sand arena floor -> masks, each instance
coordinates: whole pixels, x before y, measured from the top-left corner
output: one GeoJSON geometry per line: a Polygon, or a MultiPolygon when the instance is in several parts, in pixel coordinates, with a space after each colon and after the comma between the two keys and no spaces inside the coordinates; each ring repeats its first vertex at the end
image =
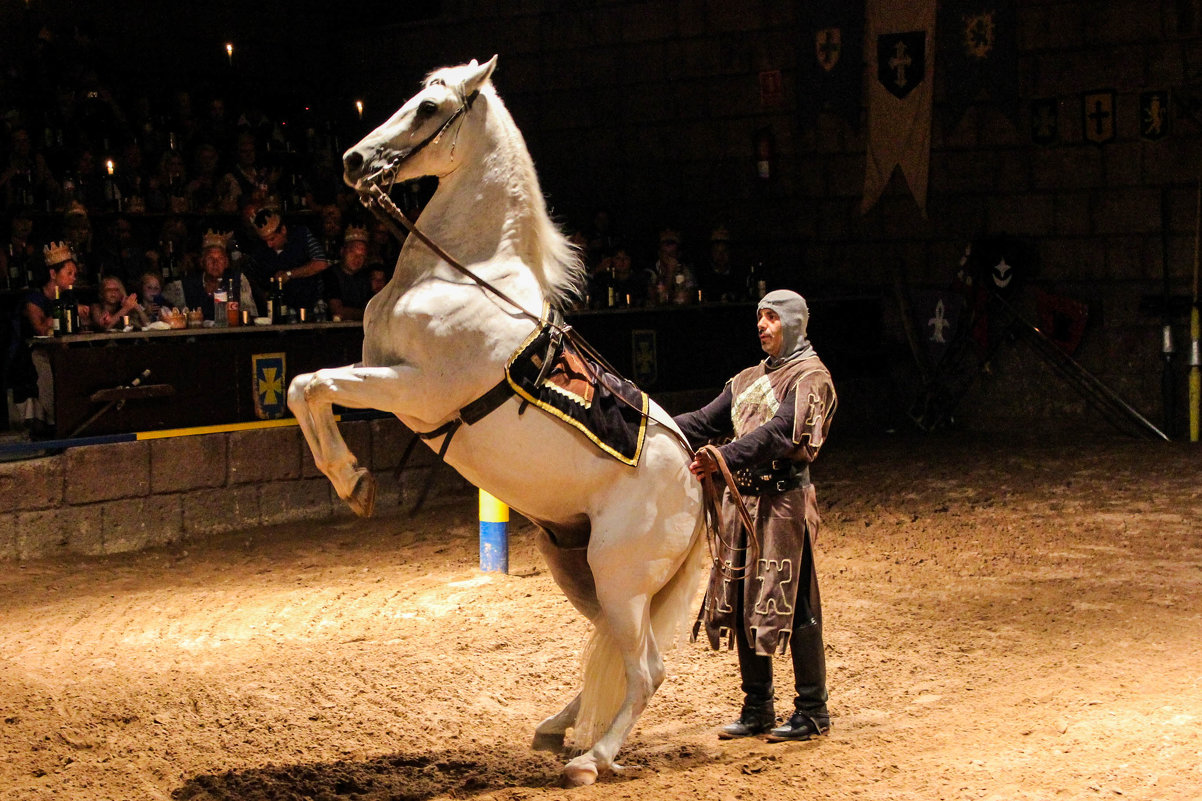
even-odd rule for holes
{"type": "MultiPolygon", "coordinates": [[[[587,627],[560,595],[535,551],[529,525],[513,522],[510,576],[478,573],[473,496],[419,515],[246,531],[215,540],[120,557],[6,565],[0,579],[0,799],[496,799],[1057,799],[1196,799],[1202,796],[1202,492],[1199,449],[1101,436],[1022,443],[1000,436],[941,435],[867,442],[833,439],[814,474],[826,520],[819,547],[834,727],[830,737],[813,744],[719,743],[713,730],[736,712],[739,700],[734,656],[685,642],[668,656],[670,674],[618,758],[630,772],[575,791],[559,787],[560,756],[528,751],[533,726],[570,699],[587,627]]],[[[780,660],[778,686],[790,685],[788,662],[780,660]]]]}

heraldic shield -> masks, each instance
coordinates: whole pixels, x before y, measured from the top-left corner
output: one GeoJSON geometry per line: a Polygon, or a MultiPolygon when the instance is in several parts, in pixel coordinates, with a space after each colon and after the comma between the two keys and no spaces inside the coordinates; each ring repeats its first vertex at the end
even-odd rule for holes
{"type": "Polygon", "coordinates": [[[252,355],[254,400],[255,415],[260,419],[277,419],[285,416],[287,379],[286,372],[286,354],[282,353],[270,353],[252,355]]]}
{"type": "Polygon", "coordinates": [[[825,71],[830,72],[838,64],[842,50],[842,36],[841,29],[837,27],[815,30],[815,53],[818,65],[825,71]]]}
{"type": "Polygon", "coordinates": [[[881,34],[877,40],[878,80],[889,92],[899,99],[904,99],[924,80],[925,72],[926,31],[919,30],[910,32],[881,34]]]}

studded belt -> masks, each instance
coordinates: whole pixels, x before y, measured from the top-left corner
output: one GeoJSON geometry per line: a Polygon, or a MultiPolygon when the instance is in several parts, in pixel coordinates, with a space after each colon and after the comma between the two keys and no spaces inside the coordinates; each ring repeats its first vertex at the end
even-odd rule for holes
{"type": "Polygon", "coordinates": [[[788,459],[777,459],[770,462],[736,471],[734,475],[736,488],[745,495],[779,494],[810,484],[808,465],[796,463],[788,459]]]}

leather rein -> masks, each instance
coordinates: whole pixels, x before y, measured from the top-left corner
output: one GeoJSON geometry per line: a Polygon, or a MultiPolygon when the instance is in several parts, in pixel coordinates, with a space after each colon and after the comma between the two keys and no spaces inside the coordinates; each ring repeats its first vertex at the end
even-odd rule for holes
{"type": "MultiPolygon", "coordinates": [[[[565,323],[561,315],[553,313],[544,318],[531,312],[502,290],[477,275],[428,237],[392,200],[389,193],[394,186],[400,165],[428,145],[437,142],[452,123],[466,115],[479,93],[470,94],[441,126],[414,147],[360,182],[367,186],[358,190],[360,202],[400,240],[405,239],[393,221],[399,221],[406,230],[456,271],[512,307],[522,316],[540,325],[545,325],[555,330],[557,342],[565,339],[611,374],[621,377],[619,372],[571,326],[565,323]],[[388,192],[380,185],[388,181],[388,192]]],[[[439,452],[440,460],[444,457],[453,435],[461,424],[476,422],[507,398],[499,390],[508,383],[503,378],[501,383],[462,409],[451,421],[429,432],[419,432],[411,441],[399,463],[403,466],[418,438],[429,439],[446,434],[439,452]]],[[[729,492],[751,542],[755,543],[756,531],[741,495],[720,451],[712,445],[703,446],[695,452],[685,438],[673,429],[665,427],[693,459],[703,453],[711,459],[729,492]]],[[[705,512],[712,553],[716,552],[713,539],[721,537],[721,490],[716,483],[714,472],[708,472],[702,480],[705,512]]],[[[601,380],[587,359],[583,361],[589,380],[595,382],[601,380]]],[[[614,394],[650,423],[655,421],[646,413],[614,394]]],[[[428,484],[421,494],[414,511],[421,506],[429,488],[428,484]]],[[[544,371],[549,370],[552,358],[544,361],[544,371]]]]}

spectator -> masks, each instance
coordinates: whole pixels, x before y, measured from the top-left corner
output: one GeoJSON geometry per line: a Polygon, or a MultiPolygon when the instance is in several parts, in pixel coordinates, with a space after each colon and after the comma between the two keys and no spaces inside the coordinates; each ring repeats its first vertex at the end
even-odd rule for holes
{"type": "Polygon", "coordinates": [[[93,330],[107,332],[114,329],[123,330],[128,322],[142,327],[149,323],[142,311],[136,294],[126,294],[124,283],[116,275],[108,275],[101,280],[98,302],[91,306],[91,318],[93,330]]]}
{"type": "MultiPolygon", "coordinates": [[[[162,293],[167,303],[178,308],[201,309],[205,320],[214,320],[215,312],[214,295],[223,282],[231,277],[227,274],[230,265],[229,246],[232,234],[209,231],[203,236],[201,246],[201,273],[187,275],[183,278],[168,285],[162,293]]],[[[258,317],[257,308],[247,277],[238,272],[239,300],[242,309],[249,311],[252,317],[258,317]]]]}
{"type": "MultiPolygon", "coordinates": [[[[333,253],[338,252],[342,245],[342,239],[344,230],[343,221],[343,210],[337,205],[332,203],[321,207],[320,213],[321,217],[322,245],[326,253],[333,253]]],[[[367,244],[364,240],[365,249],[367,244]]]]}
{"type": "Polygon", "coordinates": [[[614,308],[642,306],[645,301],[646,279],[634,271],[628,251],[624,246],[618,246],[609,254],[603,257],[601,261],[602,268],[600,272],[601,280],[598,284],[595,294],[599,299],[598,308],[612,307],[614,308]]]}
{"type": "Polygon", "coordinates": [[[157,213],[167,212],[174,213],[183,213],[188,211],[186,166],[183,156],[176,150],[167,150],[161,155],[157,172],[148,182],[147,210],[157,213]]]}
{"type": "Polygon", "coordinates": [[[290,309],[302,309],[311,310],[324,294],[324,280],[319,274],[328,268],[329,262],[318,241],[308,229],[298,225],[290,229],[278,212],[269,208],[260,208],[251,216],[251,223],[257,235],[257,240],[250,243],[248,273],[261,292],[267,290],[274,280],[283,283],[283,302],[290,309]]]}
{"type": "Polygon", "coordinates": [[[220,176],[218,172],[220,157],[218,150],[212,143],[203,142],[196,147],[192,176],[185,189],[185,194],[188,200],[188,206],[193,212],[208,213],[219,211],[219,198],[220,176]]]}
{"type": "Polygon", "coordinates": [[[147,267],[145,250],[139,247],[134,240],[132,225],[128,216],[119,215],[112,218],[107,229],[105,239],[97,254],[98,269],[101,276],[116,276],[124,282],[135,282],[147,267]]]}
{"type": "Polygon", "coordinates": [[[696,281],[692,271],[681,261],[679,233],[673,229],[667,228],[660,232],[656,263],[652,269],[647,292],[649,302],[653,304],[684,304],[696,300],[696,281]]]}
{"type": "Polygon", "coordinates": [[[371,294],[373,297],[383,290],[389,280],[388,270],[381,264],[376,263],[372,265],[367,269],[369,280],[371,294]]]}
{"type": "Polygon", "coordinates": [[[366,264],[368,234],[365,227],[351,226],[346,231],[341,250],[340,260],[335,268],[327,271],[326,294],[331,314],[343,320],[362,320],[365,308],[373,293],[369,274],[363,270],[366,264]]]}
{"type": "MultiPolygon", "coordinates": [[[[23,343],[26,338],[51,336],[54,332],[53,312],[56,299],[65,296],[69,299],[76,279],[76,264],[69,246],[62,242],[54,242],[43,249],[44,269],[38,269],[40,286],[28,290],[21,302],[21,351],[14,357],[14,402],[21,408],[23,418],[32,432],[39,435],[53,432],[54,420],[54,403],[52,375],[47,357],[42,350],[33,355],[23,343]]],[[[86,320],[90,310],[86,305],[77,305],[76,310],[81,320],[86,320]]]]}
{"type": "Polygon", "coordinates": [[[232,212],[250,202],[261,207],[267,202],[275,182],[272,172],[259,164],[256,137],[246,130],[237,136],[235,145],[234,166],[221,180],[219,194],[222,211],[232,212]]]}
{"type": "Polygon", "coordinates": [[[86,291],[94,290],[96,283],[96,260],[93,251],[93,232],[88,212],[82,204],[77,202],[71,204],[64,213],[62,232],[64,242],[70,249],[73,255],[73,263],[75,267],[75,283],[82,289],[86,291]]]}
{"type": "Polygon", "coordinates": [[[39,260],[36,246],[31,237],[33,232],[34,222],[32,210],[27,207],[16,210],[11,216],[7,246],[0,249],[0,284],[4,283],[4,276],[7,276],[7,287],[13,290],[34,285],[34,274],[38,272],[39,260]]]}
{"type": "Polygon", "coordinates": [[[160,310],[168,304],[162,293],[163,284],[161,274],[155,270],[147,270],[140,277],[140,286],[141,308],[143,313],[148,321],[153,322],[160,319],[160,310]]]}
{"type": "Polygon", "coordinates": [[[34,151],[29,130],[21,125],[12,130],[9,139],[10,150],[8,162],[0,172],[0,187],[5,191],[5,207],[9,209],[30,206],[40,209],[49,209],[57,203],[60,190],[42,154],[34,151]]]}
{"type": "Polygon", "coordinates": [[[722,225],[712,231],[710,239],[710,255],[708,267],[702,278],[702,296],[705,300],[717,302],[732,302],[744,299],[746,295],[746,276],[742,271],[734,269],[731,264],[729,231],[722,225]]]}

